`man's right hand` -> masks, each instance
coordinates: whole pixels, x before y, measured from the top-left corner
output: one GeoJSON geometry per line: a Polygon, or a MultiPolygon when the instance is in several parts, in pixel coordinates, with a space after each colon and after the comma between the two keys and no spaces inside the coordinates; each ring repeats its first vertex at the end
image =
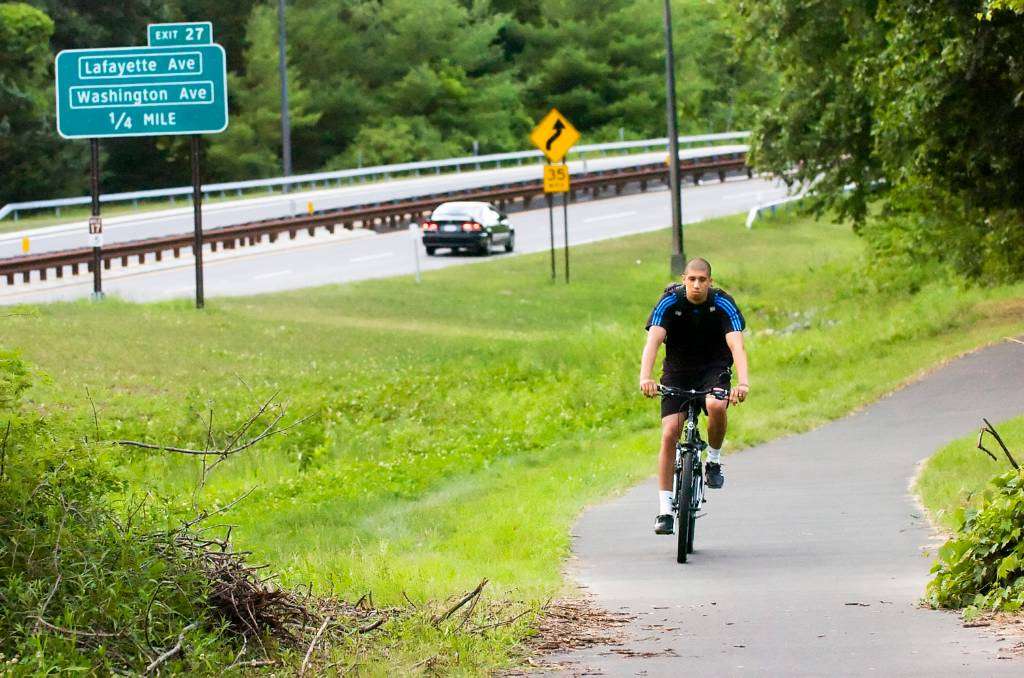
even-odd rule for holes
{"type": "Polygon", "coordinates": [[[656,381],[652,379],[640,379],[640,390],[645,396],[650,398],[658,395],[658,385],[656,381]]]}

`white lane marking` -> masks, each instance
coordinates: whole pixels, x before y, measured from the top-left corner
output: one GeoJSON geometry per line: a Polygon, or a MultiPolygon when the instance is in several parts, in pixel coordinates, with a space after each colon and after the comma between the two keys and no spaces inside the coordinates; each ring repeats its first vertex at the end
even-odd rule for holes
{"type": "Polygon", "coordinates": [[[589,223],[608,220],[616,219],[637,214],[637,211],[627,211],[629,212],[624,212],[596,217],[587,218],[582,221],[585,223],[589,223]]]}
{"type": "Polygon", "coordinates": [[[349,259],[349,263],[358,263],[368,261],[381,259],[390,257],[394,256],[394,252],[388,252],[379,254],[353,258],[349,259]]]}
{"type": "Polygon", "coordinates": [[[290,270],[283,270],[270,273],[262,274],[254,276],[253,280],[258,280],[271,278],[276,277],[283,275],[289,275],[293,272],[290,270]]]}

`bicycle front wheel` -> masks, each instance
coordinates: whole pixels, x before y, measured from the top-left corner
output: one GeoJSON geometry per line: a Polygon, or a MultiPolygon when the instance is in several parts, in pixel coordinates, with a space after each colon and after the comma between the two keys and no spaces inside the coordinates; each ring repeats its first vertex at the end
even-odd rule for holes
{"type": "Polygon", "coordinates": [[[693,450],[688,450],[683,453],[681,468],[677,473],[678,502],[677,525],[677,563],[686,563],[687,555],[692,543],[692,531],[694,527],[693,514],[690,507],[692,503],[694,486],[693,479],[693,450]]]}
{"type": "Polygon", "coordinates": [[[697,512],[699,508],[696,497],[701,495],[703,479],[699,474],[699,466],[696,473],[693,476],[693,488],[692,496],[694,505],[689,512],[688,526],[687,531],[687,553],[693,553],[694,549],[693,546],[695,530],[695,524],[697,512]]]}

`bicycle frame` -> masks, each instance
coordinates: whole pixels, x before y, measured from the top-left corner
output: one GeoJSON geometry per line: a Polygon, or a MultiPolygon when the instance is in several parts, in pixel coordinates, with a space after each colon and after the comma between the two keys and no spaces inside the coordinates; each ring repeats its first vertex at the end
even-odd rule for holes
{"type": "Polygon", "coordinates": [[[708,445],[702,439],[698,430],[699,408],[692,399],[689,404],[683,434],[685,442],[680,441],[676,443],[676,449],[673,500],[672,504],[674,511],[679,519],[686,515],[686,510],[696,514],[704,500],[704,485],[701,461],[701,454],[708,445]],[[684,460],[686,453],[692,451],[691,461],[693,484],[693,491],[691,495],[690,506],[685,508],[679,506],[681,488],[677,486],[682,474],[684,460]]]}

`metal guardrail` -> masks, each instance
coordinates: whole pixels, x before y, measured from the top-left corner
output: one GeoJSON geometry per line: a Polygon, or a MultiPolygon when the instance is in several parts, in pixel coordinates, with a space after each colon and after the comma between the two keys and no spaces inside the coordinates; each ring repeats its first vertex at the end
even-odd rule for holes
{"type": "Polygon", "coordinates": [[[762,211],[771,210],[773,214],[777,208],[783,205],[801,200],[807,196],[804,193],[799,195],[789,196],[754,206],[749,210],[746,221],[746,227],[750,230],[762,211]]]}
{"type": "MultiPolygon", "coordinates": [[[[206,230],[202,236],[211,251],[258,244],[265,238],[274,243],[284,232],[294,239],[299,231],[305,230],[312,236],[319,227],[333,234],[338,227],[351,230],[357,226],[382,231],[395,230],[431,211],[440,202],[451,200],[481,200],[497,203],[503,211],[518,199],[526,209],[535,197],[544,196],[542,180],[530,180],[483,187],[463,189],[365,205],[326,210],[307,215],[279,218],[206,230]]],[[[39,280],[46,280],[48,271],[53,270],[56,278],[63,278],[68,267],[71,275],[77,275],[83,267],[88,271],[92,270],[93,252],[90,247],[71,250],[0,259],[0,279],[5,279],[8,286],[15,284],[16,276],[20,275],[24,283],[30,282],[32,273],[37,271],[39,280]]],[[[666,162],[584,173],[573,178],[570,200],[575,200],[577,193],[588,191],[593,198],[609,186],[619,195],[629,183],[640,183],[640,190],[646,190],[650,182],[667,182],[668,168],[666,162]]],[[[137,257],[141,265],[150,254],[159,262],[168,251],[176,258],[185,250],[191,251],[194,234],[187,233],[120,243],[102,248],[103,268],[109,269],[113,261],[120,259],[122,266],[127,266],[131,257],[137,257]]],[[[745,152],[709,154],[680,160],[680,174],[695,181],[712,172],[724,181],[729,171],[744,171],[750,176],[745,152]]]]}
{"type": "MultiPolygon", "coordinates": [[[[454,168],[456,172],[468,166],[478,169],[492,164],[499,168],[504,163],[543,159],[543,154],[537,150],[524,151],[405,163],[236,182],[209,184],[202,186],[203,195],[232,192],[242,196],[243,191],[264,188],[301,186],[305,184],[315,187],[317,183],[327,186],[330,182],[365,181],[378,177],[388,178],[393,175],[433,171],[437,173],[454,168]]],[[[601,153],[667,146],[668,138],[662,138],[583,145],[575,147],[570,155],[578,158],[590,153],[601,153]]],[[[16,220],[20,211],[51,209],[90,204],[90,196],[12,203],[0,208],[0,221],[13,213],[16,220]]],[[[100,196],[100,203],[114,203],[192,195],[193,188],[188,186],[162,189],[106,194],[100,196]]],[[[744,139],[750,136],[750,132],[730,132],[679,137],[679,143],[683,145],[744,139]]]]}

